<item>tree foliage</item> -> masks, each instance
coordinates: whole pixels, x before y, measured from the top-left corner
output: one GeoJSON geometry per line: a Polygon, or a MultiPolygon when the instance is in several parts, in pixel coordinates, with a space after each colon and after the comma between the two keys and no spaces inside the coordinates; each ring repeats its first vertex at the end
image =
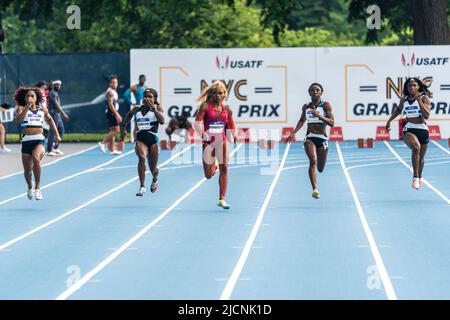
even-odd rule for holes
{"type": "Polygon", "coordinates": [[[131,48],[209,48],[299,46],[319,46],[362,45],[366,43],[385,44],[412,44],[414,37],[410,1],[390,0],[375,1],[381,8],[383,20],[382,29],[368,32],[365,20],[367,18],[366,7],[374,1],[367,0],[169,0],[21,0],[0,0],[0,19],[5,31],[5,52],[78,52],[127,51],[131,48]],[[81,30],[69,30],[65,24],[69,16],[66,12],[67,7],[73,3],[81,8],[81,30]]]}

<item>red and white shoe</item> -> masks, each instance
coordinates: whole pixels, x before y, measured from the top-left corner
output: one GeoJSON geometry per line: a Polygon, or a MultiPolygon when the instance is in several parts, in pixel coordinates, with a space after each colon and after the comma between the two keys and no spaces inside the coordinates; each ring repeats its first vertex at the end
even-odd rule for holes
{"type": "Polygon", "coordinates": [[[157,190],[158,186],[158,181],[154,182],[152,182],[151,187],[151,192],[153,193],[157,190]]]}

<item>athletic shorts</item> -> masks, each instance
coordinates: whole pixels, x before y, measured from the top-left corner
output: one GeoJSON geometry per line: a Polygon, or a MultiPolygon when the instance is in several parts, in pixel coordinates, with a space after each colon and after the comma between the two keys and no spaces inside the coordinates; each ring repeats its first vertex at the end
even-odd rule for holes
{"type": "Polygon", "coordinates": [[[106,118],[108,123],[108,127],[112,127],[119,126],[119,124],[116,118],[112,112],[108,111],[106,114],[106,118]]]}
{"type": "Polygon", "coordinates": [[[404,128],[403,132],[403,136],[407,133],[409,133],[413,134],[417,137],[420,144],[428,144],[429,142],[429,131],[424,129],[410,128],[404,128]]]}
{"type": "Polygon", "coordinates": [[[325,135],[314,134],[312,133],[308,133],[305,138],[305,141],[308,140],[312,141],[315,144],[316,148],[320,148],[324,147],[326,150],[328,147],[328,141],[325,135]]]}
{"type": "Polygon", "coordinates": [[[149,131],[138,131],[136,135],[136,139],[137,141],[141,141],[143,143],[149,148],[153,145],[158,143],[159,141],[159,140],[158,136],[154,134],[149,131]]]}
{"type": "Polygon", "coordinates": [[[35,147],[40,144],[43,145],[44,145],[44,140],[33,140],[29,141],[23,141],[22,143],[22,147],[21,151],[23,154],[27,154],[32,155],[32,153],[35,147]]]}

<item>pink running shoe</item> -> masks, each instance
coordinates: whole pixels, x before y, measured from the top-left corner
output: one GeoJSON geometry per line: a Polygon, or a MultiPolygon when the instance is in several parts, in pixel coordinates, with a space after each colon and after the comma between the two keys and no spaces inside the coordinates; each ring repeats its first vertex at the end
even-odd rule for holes
{"type": "Polygon", "coordinates": [[[153,193],[157,190],[158,186],[158,181],[154,182],[152,182],[151,187],[151,192],[153,193]]]}

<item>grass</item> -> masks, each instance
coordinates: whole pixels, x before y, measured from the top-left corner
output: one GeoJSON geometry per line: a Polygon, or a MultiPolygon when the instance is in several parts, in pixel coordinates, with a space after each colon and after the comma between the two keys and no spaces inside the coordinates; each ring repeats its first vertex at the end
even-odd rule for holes
{"type": "MultiPolygon", "coordinates": [[[[96,142],[100,141],[104,138],[106,134],[104,133],[68,133],[63,135],[62,142],[96,142]]],[[[6,141],[4,142],[9,143],[20,143],[19,134],[7,134],[6,141]]],[[[126,139],[126,142],[130,142],[130,136],[128,135],[126,139]]],[[[118,140],[120,136],[118,134],[115,139],[118,140]]]]}

